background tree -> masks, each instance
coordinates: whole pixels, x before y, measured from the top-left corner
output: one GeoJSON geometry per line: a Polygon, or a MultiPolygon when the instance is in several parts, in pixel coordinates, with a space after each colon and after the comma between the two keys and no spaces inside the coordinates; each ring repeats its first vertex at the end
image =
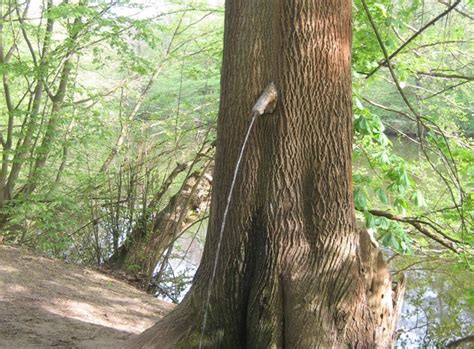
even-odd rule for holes
{"type": "MultiPolygon", "coordinates": [[[[0,46],[3,57],[0,66],[0,134],[2,199],[0,241],[31,247],[46,254],[89,266],[113,265],[117,272],[155,295],[179,303],[188,290],[202,253],[208,222],[207,199],[213,178],[202,170],[212,168],[222,48],[223,9],[219,0],[154,1],[4,1],[0,1],[0,46]],[[9,195],[7,186],[14,167],[19,170],[9,195]],[[46,38],[50,47],[39,69],[46,38]],[[60,85],[65,87],[62,103],[57,98],[60,85]],[[33,100],[39,101],[39,113],[33,113],[33,100]],[[68,71],[68,82],[59,78],[68,71]],[[195,187],[195,178],[206,179],[195,187]],[[37,85],[43,93],[36,97],[37,85]]],[[[353,178],[356,218],[370,230],[389,257],[389,269],[398,275],[403,271],[409,280],[398,343],[407,346],[440,345],[472,333],[473,278],[469,276],[472,240],[472,194],[473,163],[472,76],[472,41],[469,37],[473,12],[469,2],[368,0],[353,2],[353,178]]],[[[251,78],[251,94],[243,104],[235,135],[240,141],[248,122],[248,112],[267,81],[251,78]]],[[[258,120],[248,155],[274,153],[258,128],[276,126],[264,118],[258,120]]],[[[233,167],[237,149],[229,148],[229,167],[233,167]]],[[[259,189],[262,199],[268,194],[259,189]]],[[[266,177],[270,170],[260,171],[266,177]]]]}
{"type": "Polygon", "coordinates": [[[6,241],[30,246],[54,255],[89,264],[99,265],[118,249],[119,243],[145,215],[153,219],[180,187],[186,173],[181,173],[168,184],[164,183],[178,162],[190,166],[190,173],[200,170],[205,161],[193,161],[202,144],[211,143],[212,136],[208,137],[214,114],[210,107],[215,97],[215,83],[208,73],[217,69],[209,52],[216,50],[213,36],[204,40],[186,36],[189,30],[213,13],[213,9],[179,6],[150,14],[154,19],[135,18],[131,13],[143,8],[138,4],[118,4],[114,2],[45,2],[41,5],[29,2],[2,1],[0,5],[2,12],[0,43],[4,59],[0,63],[3,78],[1,112],[2,166],[0,192],[1,231],[6,241]],[[159,86],[179,77],[183,83],[163,93],[159,86]],[[193,98],[203,104],[197,110],[190,102],[190,90],[201,89],[193,98]],[[192,59],[196,62],[202,60],[202,65],[186,68],[186,61],[192,59]],[[150,199],[161,192],[161,200],[150,199]],[[173,61],[177,68],[166,68],[173,61]]]}

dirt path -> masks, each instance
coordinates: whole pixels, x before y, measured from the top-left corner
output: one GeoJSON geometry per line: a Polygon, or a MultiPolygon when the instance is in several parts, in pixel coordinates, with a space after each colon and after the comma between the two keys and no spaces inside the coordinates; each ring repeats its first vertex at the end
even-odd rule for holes
{"type": "Polygon", "coordinates": [[[95,271],[36,255],[26,250],[0,245],[0,348],[18,349],[25,348],[112,348],[132,335],[140,332],[149,327],[171,309],[173,305],[158,300],[125,283],[95,271]]]}

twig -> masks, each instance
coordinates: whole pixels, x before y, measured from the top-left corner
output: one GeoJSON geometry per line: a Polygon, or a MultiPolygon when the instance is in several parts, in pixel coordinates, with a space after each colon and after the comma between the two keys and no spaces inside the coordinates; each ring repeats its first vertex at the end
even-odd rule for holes
{"type": "MultiPolygon", "coordinates": [[[[420,147],[426,159],[435,173],[442,179],[449,191],[453,203],[456,205],[457,211],[461,220],[461,226],[464,232],[466,226],[463,208],[464,194],[459,178],[456,164],[452,155],[450,147],[446,137],[437,124],[426,118],[421,116],[415,109],[405,94],[398,80],[379,32],[371,15],[365,0],[361,0],[368,18],[380,47],[386,59],[387,65],[388,68],[393,81],[402,99],[408,108],[416,118],[419,134],[421,134],[421,127],[429,129],[424,122],[428,122],[436,128],[440,133],[446,146],[449,158],[441,151],[440,151],[442,159],[445,163],[448,175],[459,191],[460,204],[458,204],[455,195],[447,178],[441,172],[431,160],[424,146],[423,137],[419,136],[420,142],[420,147]]],[[[460,1],[457,1],[454,6],[460,1]]]]}
{"type": "MultiPolygon", "coordinates": [[[[449,7],[443,12],[433,19],[420,29],[408,39],[395,51],[390,55],[379,62],[378,66],[368,73],[366,77],[367,79],[380,69],[380,67],[385,65],[400,52],[412,41],[428,28],[449,13],[459,4],[461,0],[457,0],[454,4],[449,7]]],[[[366,12],[368,12],[367,4],[363,3],[364,7],[366,8],[366,12]]]]}
{"type": "Polygon", "coordinates": [[[418,220],[411,218],[398,216],[385,211],[373,210],[368,210],[369,213],[375,216],[384,217],[390,220],[396,221],[409,224],[421,233],[426,236],[437,242],[443,246],[447,248],[456,253],[460,252],[455,248],[453,243],[448,243],[450,242],[445,241],[431,232],[427,229],[423,227],[422,223],[418,220]]]}
{"type": "MultiPolygon", "coordinates": [[[[456,12],[463,16],[472,20],[474,20],[474,16],[473,16],[470,14],[465,12],[458,9],[455,9],[456,12]]],[[[449,7],[450,5],[449,3],[441,0],[437,1],[441,4],[445,5],[445,6],[449,7]]]]}
{"type": "Polygon", "coordinates": [[[463,81],[454,85],[451,85],[447,87],[442,90],[430,95],[426,97],[422,98],[422,100],[426,100],[437,96],[444,93],[445,92],[460,86],[470,82],[469,80],[464,80],[466,81],[463,81]]]}
{"type": "Polygon", "coordinates": [[[454,348],[466,343],[470,343],[474,342],[474,334],[472,334],[465,337],[448,342],[446,345],[447,348],[454,348]]]}
{"type": "Polygon", "coordinates": [[[469,81],[473,81],[474,80],[474,76],[467,76],[459,74],[448,74],[432,72],[426,72],[418,71],[420,72],[416,72],[416,74],[421,75],[435,77],[439,78],[454,79],[460,79],[469,81]]]}

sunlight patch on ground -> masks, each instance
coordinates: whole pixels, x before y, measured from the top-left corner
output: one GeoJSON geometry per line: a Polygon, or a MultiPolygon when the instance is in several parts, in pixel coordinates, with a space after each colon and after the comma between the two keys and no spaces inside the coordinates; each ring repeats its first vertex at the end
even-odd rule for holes
{"type": "MultiPolygon", "coordinates": [[[[139,333],[152,325],[154,323],[149,318],[137,319],[132,319],[126,314],[130,311],[124,306],[110,305],[104,306],[95,306],[88,303],[73,300],[55,299],[50,302],[52,303],[42,305],[41,308],[53,314],[73,319],[92,324],[111,328],[132,333],[139,333]],[[121,311],[117,312],[117,307],[121,311]]],[[[142,314],[146,316],[151,314],[142,314]]]]}
{"type": "Polygon", "coordinates": [[[19,270],[10,266],[0,265],[0,272],[4,272],[9,273],[17,272],[19,270]]]}
{"type": "Polygon", "coordinates": [[[14,284],[12,285],[8,285],[7,289],[7,293],[24,293],[28,292],[28,288],[25,287],[21,285],[14,284]]]}
{"type": "Polygon", "coordinates": [[[31,251],[0,245],[0,320],[0,348],[48,348],[52,347],[73,348],[115,348],[117,344],[126,339],[132,334],[137,334],[151,326],[173,308],[172,304],[160,301],[140,291],[126,283],[95,271],[34,254],[31,251]]]}

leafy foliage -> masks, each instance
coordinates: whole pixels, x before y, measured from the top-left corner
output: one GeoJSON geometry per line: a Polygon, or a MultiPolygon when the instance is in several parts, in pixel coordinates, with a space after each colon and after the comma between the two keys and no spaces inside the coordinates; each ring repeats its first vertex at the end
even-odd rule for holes
{"type": "MultiPolygon", "coordinates": [[[[218,104],[220,65],[222,51],[223,9],[211,1],[166,1],[155,5],[140,1],[80,1],[72,2],[46,2],[41,8],[28,2],[0,2],[0,74],[2,78],[0,112],[2,167],[0,179],[0,233],[7,242],[26,245],[55,256],[90,265],[101,265],[113,256],[138,226],[146,230],[193,170],[201,170],[211,158],[218,104]],[[179,163],[188,165],[190,169],[172,176],[179,163]]],[[[435,253],[441,261],[456,258],[454,274],[467,275],[471,267],[474,211],[474,170],[472,101],[472,41],[468,37],[473,4],[463,2],[418,35],[418,31],[448,7],[443,2],[368,0],[368,7],[389,55],[408,42],[391,60],[400,90],[390,74],[372,27],[360,2],[353,3],[354,169],[354,202],[360,218],[385,248],[408,258],[429,258],[435,253]],[[415,114],[406,102],[414,106],[415,114]]],[[[153,286],[154,291],[179,299],[189,280],[189,270],[180,274],[167,266],[162,285],[153,286]]],[[[427,330],[426,346],[463,334],[443,321],[427,330]]],[[[427,287],[416,284],[410,297],[425,306],[427,287]]],[[[172,244],[173,258],[186,256],[188,239],[172,244]]],[[[472,290],[456,286],[454,293],[468,304],[472,304],[472,290]]],[[[191,229],[183,234],[202,245],[203,234],[191,229]]],[[[131,273],[141,268],[131,263],[123,268],[131,273]]],[[[459,303],[449,301],[454,313],[459,314],[459,303]]]]}

